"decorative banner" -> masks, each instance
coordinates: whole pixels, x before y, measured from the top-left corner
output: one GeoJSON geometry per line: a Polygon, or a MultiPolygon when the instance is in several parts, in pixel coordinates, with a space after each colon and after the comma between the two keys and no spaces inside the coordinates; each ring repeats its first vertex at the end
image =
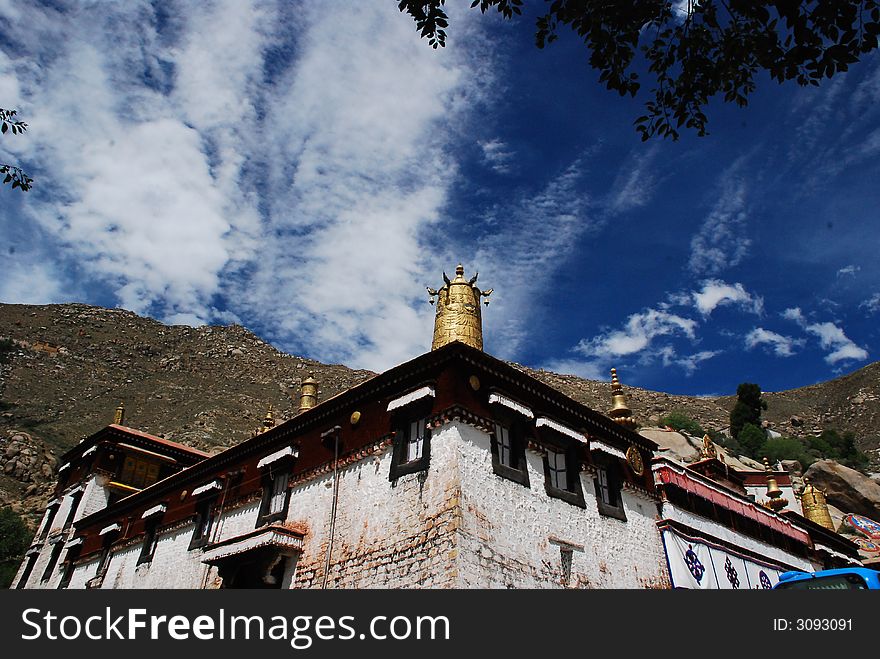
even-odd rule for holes
{"type": "Polygon", "coordinates": [[[869,518],[855,514],[847,514],[844,519],[845,523],[866,537],[873,540],[880,540],[880,524],[869,518]]]}
{"type": "Polygon", "coordinates": [[[778,581],[779,574],[783,570],[745,558],[733,553],[681,535],[670,529],[664,529],[662,533],[670,569],[671,582],[674,588],[704,589],[771,589],[778,581]]]}
{"type": "Polygon", "coordinates": [[[717,589],[718,585],[713,569],[708,545],[693,542],[670,531],[664,530],[663,537],[670,569],[673,588],[705,589],[717,589]]]}
{"type": "Polygon", "coordinates": [[[880,545],[876,542],[862,538],[855,537],[851,539],[858,545],[861,552],[870,553],[880,553],[880,545]]]}

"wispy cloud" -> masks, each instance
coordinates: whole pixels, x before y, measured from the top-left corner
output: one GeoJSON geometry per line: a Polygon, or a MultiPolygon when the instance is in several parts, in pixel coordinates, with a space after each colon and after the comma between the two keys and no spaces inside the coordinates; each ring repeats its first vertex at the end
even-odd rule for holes
{"type": "Polygon", "coordinates": [[[511,163],[514,157],[514,153],[510,150],[505,142],[499,139],[491,139],[493,140],[479,141],[478,144],[482,151],[484,162],[495,172],[501,174],[509,172],[511,163]]]}
{"type": "Polygon", "coordinates": [[[691,252],[688,265],[691,272],[700,275],[716,275],[740,263],[747,256],[751,241],[744,233],[748,217],[747,208],[747,186],[744,180],[734,175],[726,175],[722,185],[720,197],[702,224],[700,229],[691,241],[691,252]]]}
{"type": "Polygon", "coordinates": [[[869,353],[846,336],[843,329],[831,322],[811,323],[807,320],[800,308],[794,307],[785,310],[782,314],[784,318],[796,322],[807,332],[818,338],[822,349],[826,350],[825,361],[832,365],[845,360],[851,360],[862,361],[868,359],[869,353]]]}
{"type": "Polygon", "coordinates": [[[650,202],[653,196],[656,184],[655,167],[655,160],[659,152],[657,145],[646,147],[642,146],[630,153],[622,165],[608,194],[607,209],[611,214],[623,213],[644,206],[650,202]]]}
{"type": "Polygon", "coordinates": [[[745,344],[747,349],[751,349],[761,345],[767,345],[775,355],[782,357],[788,357],[794,355],[794,349],[799,346],[803,345],[803,341],[759,327],[750,331],[745,338],[745,344]]]}
{"type": "Polygon", "coordinates": [[[876,293],[861,303],[858,307],[866,309],[867,312],[872,314],[880,311],[880,293],[876,293]]]}
{"type": "Polygon", "coordinates": [[[840,268],[836,273],[838,278],[845,276],[854,276],[861,270],[860,266],[850,264],[850,265],[840,268]]]}
{"type": "Polygon", "coordinates": [[[722,354],[722,350],[705,350],[689,355],[679,356],[673,347],[669,346],[665,346],[659,351],[664,367],[675,366],[682,368],[687,376],[691,376],[697,369],[701,363],[722,354]]]}
{"type": "Polygon", "coordinates": [[[734,304],[751,312],[760,315],[763,311],[763,299],[758,296],[754,296],[747,292],[741,283],[730,284],[716,279],[711,279],[703,282],[701,291],[692,293],[695,308],[704,316],[709,316],[717,307],[734,304]]]}
{"type": "Polygon", "coordinates": [[[582,340],[574,349],[586,357],[609,358],[631,355],[645,350],[657,336],[683,335],[691,339],[695,338],[696,321],[666,311],[655,309],[648,309],[644,311],[633,314],[627,319],[623,329],[608,332],[588,340],[582,340]]]}

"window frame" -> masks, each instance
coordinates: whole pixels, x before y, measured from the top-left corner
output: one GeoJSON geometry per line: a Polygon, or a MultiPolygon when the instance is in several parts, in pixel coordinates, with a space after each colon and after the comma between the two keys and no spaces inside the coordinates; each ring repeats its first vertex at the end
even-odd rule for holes
{"type": "Polygon", "coordinates": [[[145,519],[145,535],[143,544],[136,565],[151,564],[158,544],[159,536],[158,530],[161,523],[162,517],[161,513],[145,519]]]}
{"type": "Polygon", "coordinates": [[[389,473],[389,480],[394,481],[405,475],[420,472],[426,472],[430,467],[432,429],[428,427],[428,421],[431,415],[433,400],[418,402],[395,411],[392,418],[392,425],[394,432],[391,467],[389,473]],[[411,439],[413,426],[420,427],[424,434],[421,443],[421,456],[410,460],[408,456],[409,446],[414,443],[411,439]]]}
{"type": "Polygon", "coordinates": [[[216,522],[216,515],[214,509],[216,505],[218,498],[216,494],[206,494],[197,502],[197,513],[193,533],[189,545],[188,550],[198,549],[208,544],[210,539],[211,533],[216,522]],[[207,517],[208,525],[204,533],[200,533],[207,517]]]}
{"type": "Polygon", "coordinates": [[[606,460],[600,459],[596,464],[596,473],[594,479],[595,491],[598,511],[605,516],[615,518],[622,521],[627,521],[623,504],[623,475],[619,464],[613,459],[606,460]],[[602,494],[603,486],[615,499],[614,503],[606,502],[602,494]],[[604,487],[601,482],[603,473],[607,482],[604,487]]]}
{"type": "Polygon", "coordinates": [[[262,476],[263,486],[263,492],[258,516],[255,527],[256,528],[278,521],[282,521],[287,517],[292,490],[290,486],[290,479],[293,463],[292,457],[286,457],[264,467],[262,476]],[[271,511],[272,503],[276,495],[275,482],[284,477],[284,495],[280,510],[276,511],[271,511]]]}
{"type": "Polygon", "coordinates": [[[548,496],[560,499],[572,505],[582,508],[586,507],[580,475],[578,448],[574,443],[546,443],[543,459],[545,479],[545,490],[548,496]],[[549,452],[563,456],[566,487],[560,488],[554,484],[551,474],[560,472],[560,470],[551,468],[549,452]]]}
{"type": "Polygon", "coordinates": [[[490,444],[493,472],[498,476],[517,483],[526,487],[530,487],[530,483],[525,449],[528,442],[525,422],[517,418],[512,414],[508,415],[500,410],[496,410],[494,416],[494,425],[490,435],[490,444]],[[510,465],[502,462],[499,452],[501,442],[498,440],[499,428],[505,430],[509,439],[511,456],[516,459],[516,466],[513,466],[513,460],[510,465]]]}
{"type": "Polygon", "coordinates": [[[45,584],[49,582],[53,575],[60,558],[61,553],[64,547],[64,543],[60,540],[53,545],[48,562],[40,578],[40,584],[45,584]]]}

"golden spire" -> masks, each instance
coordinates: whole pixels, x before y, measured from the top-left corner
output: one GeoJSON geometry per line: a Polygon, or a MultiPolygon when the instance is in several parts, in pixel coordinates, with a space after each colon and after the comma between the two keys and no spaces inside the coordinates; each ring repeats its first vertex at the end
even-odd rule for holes
{"type": "Polygon", "coordinates": [[[608,411],[608,416],[621,425],[630,429],[635,429],[636,422],[631,409],[628,406],[626,396],[618,379],[616,368],[612,368],[611,371],[612,408],[608,411]]]}
{"type": "Polygon", "coordinates": [[[787,506],[788,500],[782,497],[782,491],[779,487],[767,457],[763,457],[763,462],[767,476],[767,495],[769,498],[766,502],[765,506],[777,512],[787,506]]]}
{"type": "Polygon", "coordinates": [[[801,495],[801,503],[804,517],[832,531],[836,531],[828,508],[825,493],[811,484],[808,478],[804,478],[805,487],[801,495]]]}
{"type": "Polygon", "coordinates": [[[272,410],[271,403],[268,408],[267,412],[264,418],[262,426],[263,430],[265,431],[275,426],[275,422],[272,410]]]}
{"type": "MultiPolygon", "coordinates": [[[[437,290],[428,287],[431,305],[437,297],[434,332],[431,350],[434,350],[454,341],[460,341],[482,351],[483,344],[480,297],[489,297],[494,290],[481,291],[476,285],[478,272],[469,280],[464,279],[464,267],[458,263],[455,280],[450,281],[445,272],[443,274],[444,286],[437,290]]],[[[488,305],[488,298],[484,303],[488,305]]]]}
{"type": "Polygon", "coordinates": [[[315,407],[317,403],[317,396],[318,382],[314,378],[314,373],[310,372],[308,377],[302,381],[300,398],[299,411],[302,412],[315,407]]]}
{"type": "Polygon", "coordinates": [[[120,402],[118,406],[116,407],[114,417],[113,424],[118,425],[122,425],[124,421],[124,403],[120,402]]]}
{"type": "Polygon", "coordinates": [[[704,434],[702,441],[701,456],[704,459],[713,459],[719,456],[713,442],[708,434],[704,434]]]}

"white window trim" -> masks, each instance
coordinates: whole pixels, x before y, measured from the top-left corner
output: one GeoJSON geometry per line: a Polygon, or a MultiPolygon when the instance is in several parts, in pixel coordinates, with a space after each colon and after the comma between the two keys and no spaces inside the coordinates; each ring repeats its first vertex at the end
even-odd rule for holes
{"type": "Polygon", "coordinates": [[[536,427],[545,426],[559,433],[586,444],[587,440],[583,434],[569,427],[545,417],[539,417],[536,421],[536,427]]]}
{"type": "Polygon", "coordinates": [[[267,455],[258,462],[257,468],[261,469],[288,456],[297,458],[299,454],[298,448],[292,446],[288,446],[274,453],[267,455]]]}
{"type": "Polygon", "coordinates": [[[595,450],[600,451],[623,460],[627,459],[624,452],[601,441],[596,439],[591,439],[589,443],[590,447],[590,450],[595,450]]]}
{"type": "Polygon", "coordinates": [[[425,386],[408,393],[389,402],[386,411],[392,411],[403,407],[421,399],[436,396],[435,390],[433,386],[425,386]]]}
{"type": "Polygon", "coordinates": [[[84,544],[84,537],[76,537],[66,544],[66,549],[68,549],[84,544]]]}
{"type": "Polygon", "coordinates": [[[496,403],[517,412],[522,415],[530,419],[534,419],[534,413],[530,408],[520,403],[498,393],[491,393],[489,397],[489,404],[496,403]]]}
{"type": "Polygon", "coordinates": [[[213,489],[217,489],[218,490],[222,489],[222,484],[219,479],[215,479],[215,480],[194,489],[191,496],[198,496],[202,494],[206,493],[213,489]]]}
{"type": "Polygon", "coordinates": [[[164,513],[166,512],[167,508],[166,504],[162,503],[164,504],[159,504],[148,509],[142,514],[141,518],[145,519],[149,517],[164,513]]]}
{"type": "Polygon", "coordinates": [[[103,536],[109,533],[116,531],[121,531],[122,526],[118,523],[114,523],[104,528],[99,532],[99,536],[103,536]]]}

